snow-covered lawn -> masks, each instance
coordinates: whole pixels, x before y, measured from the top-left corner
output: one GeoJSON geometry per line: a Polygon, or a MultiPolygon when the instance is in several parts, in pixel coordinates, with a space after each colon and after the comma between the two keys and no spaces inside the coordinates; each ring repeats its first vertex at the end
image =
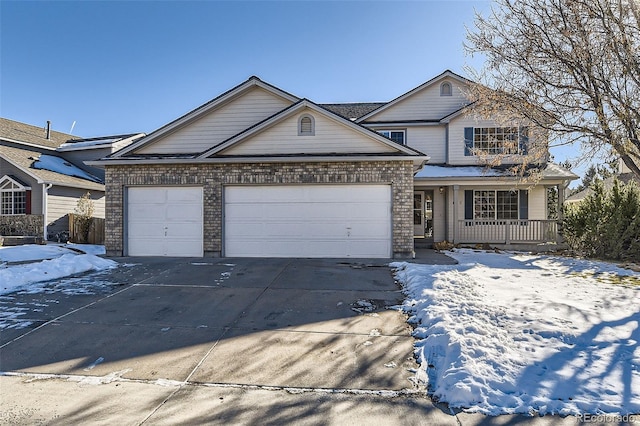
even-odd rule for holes
{"type": "Polygon", "coordinates": [[[616,413],[614,414],[640,413],[640,274],[605,263],[551,256],[486,252],[464,249],[447,253],[458,261],[458,265],[421,265],[402,262],[392,263],[396,278],[403,286],[407,297],[403,305],[415,327],[416,355],[421,366],[418,373],[428,384],[429,394],[455,408],[494,415],[511,413],[556,414],[616,413]]]}
{"type": "Polygon", "coordinates": [[[67,244],[61,245],[27,245],[11,247],[0,247],[0,295],[20,290],[26,290],[34,287],[38,287],[40,283],[93,270],[100,270],[113,268],[117,266],[116,262],[98,257],[97,254],[104,254],[104,246],[67,244]],[[28,263],[17,263],[15,262],[30,262],[28,263]]]}

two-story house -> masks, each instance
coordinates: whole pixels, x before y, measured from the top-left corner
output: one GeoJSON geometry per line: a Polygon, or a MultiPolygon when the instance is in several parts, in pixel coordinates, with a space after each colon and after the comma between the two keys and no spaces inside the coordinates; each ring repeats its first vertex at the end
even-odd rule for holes
{"type": "Polygon", "coordinates": [[[143,134],[113,136],[89,139],[82,139],[76,136],[52,130],[50,123],[43,128],[3,118],[0,118],[0,236],[28,236],[38,240],[53,240],[69,230],[68,214],[73,212],[79,199],[88,192],[95,206],[95,217],[104,217],[104,169],[83,164],[85,160],[93,160],[101,158],[140,138],[143,134]]]}
{"type": "MultiPolygon", "coordinates": [[[[547,219],[547,186],[562,187],[577,176],[552,164],[546,165],[542,179],[534,186],[523,185],[520,179],[500,169],[483,168],[479,158],[503,151],[503,142],[516,139],[528,145],[526,126],[499,127],[492,121],[478,122],[465,113],[470,106],[464,92],[469,80],[447,71],[388,103],[319,105],[293,95],[254,77],[100,161],[88,163],[106,167],[107,255],[225,256],[230,257],[411,257],[416,242],[448,241],[466,243],[539,243],[556,239],[555,222],[547,219]]],[[[511,156],[517,162],[518,151],[511,156]]]]}

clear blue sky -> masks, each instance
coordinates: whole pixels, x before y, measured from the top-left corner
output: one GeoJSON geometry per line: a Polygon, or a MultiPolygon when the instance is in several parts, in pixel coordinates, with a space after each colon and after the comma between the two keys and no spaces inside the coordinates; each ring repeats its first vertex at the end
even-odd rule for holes
{"type": "MultiPolygon", "coordinates": [[[[389,101],[447,69],[464,75],[464,65],[481,66],[479,59],[466,56],[463,47],[467,26],[472,28],[475,11],[487,12],[490,1],[224,1],[0,1],[0,116],[42,127],[50,119],[54,130],[69,132],[75,120],[73,134],[86,137],[135,132],[150,132],[209,100],[254,75],[291,93],[318,103],[389,101]]],[[[555,150],[556,160],[563,160],[568,154],[555,150]]]]}

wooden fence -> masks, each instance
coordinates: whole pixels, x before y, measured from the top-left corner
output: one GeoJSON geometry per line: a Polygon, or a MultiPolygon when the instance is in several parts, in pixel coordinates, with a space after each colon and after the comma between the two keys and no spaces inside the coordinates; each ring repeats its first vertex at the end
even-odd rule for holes
{"type": "Polygon", "coordinates": [[[84,241],[84,238],[81,233],[79,222],[73,213],[69,213],[69,241],[76,243],[97,244],[101,245],[104,244],[105,236],[105,219],[101,218],[92,218],[92,222],[89,231],[87,241],[84,241]]]}

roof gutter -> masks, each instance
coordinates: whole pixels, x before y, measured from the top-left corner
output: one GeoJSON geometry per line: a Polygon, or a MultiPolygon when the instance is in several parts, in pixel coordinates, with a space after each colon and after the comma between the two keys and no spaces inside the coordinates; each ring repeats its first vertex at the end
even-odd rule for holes
{"type": "Polygon", "coordinates": [[[411,161],[422,164],[431,158],[425,155],[419,156],[402,155],[404,156],[383,155],[379,156],[316,156],[312,157],[304,156],[272,157],[228,157],[206,158],[156,158],[152,159],[146,158],[135,159],[129,158],[120,158],[86,161],[85,164],[93,166],[125,165],[138,164],[144,165],[157,164],[222,164],[245,163],[282,163],[305,162],[341,162],[350,161],[355,162],[378,161],[411,161]]]}

